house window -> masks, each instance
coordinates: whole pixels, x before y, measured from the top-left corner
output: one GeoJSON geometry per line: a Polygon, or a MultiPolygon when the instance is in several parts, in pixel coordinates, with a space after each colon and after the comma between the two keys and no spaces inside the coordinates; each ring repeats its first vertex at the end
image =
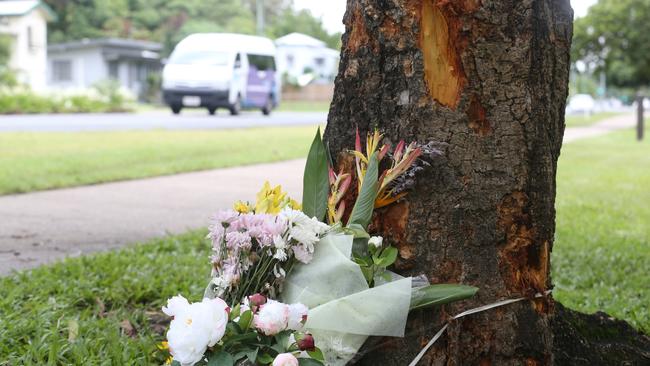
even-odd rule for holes
{"type": "Polygon", "coordinates": [[[52,63],[52,80],[55,82],[67,82],[72,81],[72,62],[69,60],[53,60],[52,63]]]}
{"type": "Polygon", "coordinates": [[[316,65],[321,67],[324,66],[325,60],[323,57],[318,57],[314,59],[314,61],[316,65]]]}
{"type": "Polygon", "coordinates": [[[294,56],[292,55],[287,55],[287,64],[289,68],[292,68],[294,65],[294,56]]]}
{"type": "Polygon", "coordinates": [[[28,47],[30,51],[36,50],[35,49],[35,47],[33,34],[33,30],[31,26],[28,26],[27,29],[27,35],[28,47]]]}
{"type": "Polygon", "coordinates": [[[119,80],[119,65],[118,61],[109,61],[108,65],[108,69],[109,77],[110,78],[114,80],[119,80]]]}

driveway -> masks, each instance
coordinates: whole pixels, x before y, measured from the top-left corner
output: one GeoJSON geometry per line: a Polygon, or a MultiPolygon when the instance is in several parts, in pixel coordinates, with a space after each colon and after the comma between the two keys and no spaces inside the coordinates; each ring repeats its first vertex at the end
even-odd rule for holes
{"type": "Polygon", "coordinates": [[[250,112],[244,112],[238,116],[230,116],[226,111],[220,110],[217,115],[211,116],[204,110],[188,110],[177,116],[165,111],[157,111],[128,114],[124,113],[106,114],[58,114],[36,115],[10,115],[0,117],[0,132],[38,131],[59,132],[133,130],[164,129],[216,129],[275,126],[304,125],[314,125],[326,122],[328,112],[275,112],[268,116],[264,116],[260,111],[250,112]]]}

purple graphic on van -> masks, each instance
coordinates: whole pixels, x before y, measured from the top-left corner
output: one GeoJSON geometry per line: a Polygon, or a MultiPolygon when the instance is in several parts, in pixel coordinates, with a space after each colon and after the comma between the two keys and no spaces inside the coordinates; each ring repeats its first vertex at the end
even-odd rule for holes
{"type": "Polygon", "coordinates": [[[245,105],[248,107],[264,107],[269,101],[273,104],[273,94],[275,90],[275,61],[274,56],[247,54],[249,66],[246,87],[246,96],[245,105]]]}

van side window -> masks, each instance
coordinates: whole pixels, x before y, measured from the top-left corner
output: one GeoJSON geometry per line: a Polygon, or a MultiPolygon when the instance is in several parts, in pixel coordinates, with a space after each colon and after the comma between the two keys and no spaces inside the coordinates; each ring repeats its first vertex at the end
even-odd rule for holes
{"type": "Polygon", "coordinates": [[[276,71],[275,58],[272,56],[263,55],[247,54],[249,64],[251,67],[255,67],[258,71],[276,71]]]}

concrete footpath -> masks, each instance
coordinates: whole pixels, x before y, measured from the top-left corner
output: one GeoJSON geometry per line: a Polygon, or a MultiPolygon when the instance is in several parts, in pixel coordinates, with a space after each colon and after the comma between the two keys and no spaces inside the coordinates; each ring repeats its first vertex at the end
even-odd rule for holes
{"type": "MultiPolygon", "coordinates": [[[[30,268],[69,256],[73,256],[120,247],[124,245],[207,226],[211,215],[220,209],[230,207],[236,199],[255,201],[255,194],[266,180],[275,185],[280,184],[296,199],[300,199],[304,160],[293,160],[284,162],[240,167],[113,183],[16,195],[0,196],[0,275],[16,270],[30,268]]],[[[600,135],[616,130],[634,126],[634,115],[624,115],[609,119],[590,127],[566,129],[564,143],[600,135]]]]}
{"type": "Polygon", "coordinates": [[[66,257],[116,248],[127,244],[207,226],[211,215],[220,209],[232,207],[233,202],[240,199],[252,201],[266,179],[273,185],[280,184],[293,197],[299,200],[302,190],[302,174],[305,160],[293,160],[277,163],[239,167],[72,188],[5,196],[0,196],[0,275],[16,270],[30,268],[66,257]]]}

